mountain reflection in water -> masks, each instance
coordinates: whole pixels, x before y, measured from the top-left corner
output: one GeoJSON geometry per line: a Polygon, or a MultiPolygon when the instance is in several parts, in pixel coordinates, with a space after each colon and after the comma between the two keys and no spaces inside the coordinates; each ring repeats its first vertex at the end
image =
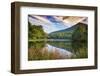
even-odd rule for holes
{"type": "Polygon", "coordinates": [[[40,41],[36,41],[34,42],[29,42],[28,53],[28,60],[49,60],[62,59],[66,59],[81,58],[87,58],[87,47],[85,46],[84,43],[80,43],[82,44],[84,45],[81,45],[83,46],[76,45],[73,47],[73,44],[71,42],[57,41],[59,42],[54,41],[44,42],[46,41],[42,41],[38,42],[40,41]]]}

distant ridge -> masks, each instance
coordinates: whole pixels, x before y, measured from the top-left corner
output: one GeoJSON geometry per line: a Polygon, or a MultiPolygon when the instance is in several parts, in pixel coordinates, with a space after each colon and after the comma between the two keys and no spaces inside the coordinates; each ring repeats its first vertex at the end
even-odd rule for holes
{"type": "Polygon", "coordinates": [[[71,38],[73,33],[75,30],[76,29],[81,26],[85,26],[88,25],[83,23],[79,23],[71,27],[66,29],[53,32],[49,34],[49,38],[57,38],[55,37],[62,38],[71,38]]]}

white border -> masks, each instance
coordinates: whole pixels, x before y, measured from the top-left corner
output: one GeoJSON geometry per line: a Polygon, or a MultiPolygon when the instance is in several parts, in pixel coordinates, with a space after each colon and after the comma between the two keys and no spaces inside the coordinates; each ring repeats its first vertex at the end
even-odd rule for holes
{"type": "Polygon", "coordinates": [[[21,46],[20,51],[20,68],[21,70],[30,69],[35,69],[50,68],[68,67],[83,66],[94,65],[94,11],[80,10],[65,9],[61,9],[53,8],[54,9],[49,8],[33,7],[21,7],[20,10],[20,32],[21,30],[20,35],[20,42],[21,46]],[[28,61],[28,14],[44,15],[53,15],[68,16],[87,16],[88,18],[88,59],[68,59],[64,60],[66,59],[62,60],[51,60],[35,61],[28,61]]]}

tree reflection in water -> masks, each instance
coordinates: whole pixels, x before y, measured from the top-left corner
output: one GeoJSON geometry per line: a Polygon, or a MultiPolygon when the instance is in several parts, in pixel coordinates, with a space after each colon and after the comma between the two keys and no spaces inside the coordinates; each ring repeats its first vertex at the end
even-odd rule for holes
{"type": "Polygon", "coordinates": [[[70,42],[58,41],[59,42],[53,41],[48,41],[50,42],[42,41],[36,41],[32,42],[27,43],[29,44],[28,51],[28,60],[49,60],[62,59],[66,59],[81,58],[87,58],[87,48],[86,45],[87,47],[86,43],[83,42],[79,43],[73,42],[75,43],[70,42]]]}

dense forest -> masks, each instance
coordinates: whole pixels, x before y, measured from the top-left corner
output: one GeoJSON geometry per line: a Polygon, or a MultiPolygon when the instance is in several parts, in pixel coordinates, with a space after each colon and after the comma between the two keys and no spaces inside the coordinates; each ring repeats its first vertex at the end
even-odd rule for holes
{"type": "Polygon", "coordinates": [[[88,30],[87,25],[82,23],[78,23],[77,26],[78,26],[77,29],[76,28],[72,35],[72,40],[75,41],[82,41],[85,42],[83,41],[87,42],[87,40],[88,32],[87,34],[88,30]]]}
{"type": "Polygon", "coordinates": [[[49,39],[57,39],[55,38],[60,39],[73,39],[71,40],[76,41],[81,40],[79,41],[83,40],[84,41],[85,40],[86,42],[87,38],[87,32],[88,28],[87,30],[87,25],[82,23],[79,23],[71,27],[64,30],[62,30],[50,33],[48,36],[49,39]]]}
{"type": "Polygon", "coordinates": [[[53,32],[48,34],[44,32],[44,31],[41,25],[36,25],[38,26],[34,25],[33,25],[29,22],[28,21],[28,26],[29,26],[28,30],[29,30],[28,34],[29,40],[42,39],[71,39],[73,41],[87,41],[87,32],[88,28],[87,30],[87,25],[82,23],[79,23],[69,28],[62,30],[53,32]]]}
{"type": "Polygon", "coordinates": [[[29,40],[42,39],[48,38],[47,37],[47,36],[45,32],[43,30],[42,26],[40,25],[35,26],[37,25],[32,25],[29,21],[28,23],[28,34],[29,40]]]}
{"type": "Polygon", "coordinates": [[[47,38],[49,38],[52,39],[50,38],[57,39],[55,38],[62,39],[71,39],[72,37],[72,35],[74,31],[77,27],[78,26],[72,26],[72,27],[62,30],[53,32],[48,35],[49,37],[47,38]]]}
{"type": "Polygon", "coordinates": [[[29,55],[28,60],[41,60],[56,59],[62,59],[61,54],[60,55],[59,51],[62,50],[62,53],[65,54],[67,53],[63,53],[64,50],[68,51],[74,54],[71,58],[87,58],[88,56],[88,54],[87,49],[88,51],[87,41],[88,37],[87,39],[88,33],[87,33],[88,31],[87,24],[79,23],[71,27],[66,29],[53,32],[52,32],[48,34],[45,32],[44,31],[42,25],[32,25],[29,21],[28,24],[28,49],[29,47],[28,55],[28,57],[29,55]],[[47,44],[52,45],[48,48],[47,49],[47,44]],[[56,41],[57,38],[60,41],[56,41]],[[65,40],[66,41],[61,41],[61,40],[65,40]],[[60,50],[57,48],[61,48],[60,50]],[[52,41],[53,40],[55,41],[52,41]],[[49,52],[50,51],[52,52],[49,52]]]}

